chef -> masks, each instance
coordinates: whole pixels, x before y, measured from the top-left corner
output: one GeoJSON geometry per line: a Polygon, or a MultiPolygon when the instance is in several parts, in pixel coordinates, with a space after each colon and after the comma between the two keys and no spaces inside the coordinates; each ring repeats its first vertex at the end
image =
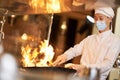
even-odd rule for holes
{"type": "Polygon", "coordinates": [[[100,80],[106,80],[107,77],[117,57],[120,52],[120,38],[116,35],[113,32],[112,34],[111,28],[112,20],[114,17],[114,12],[112,8],[110,7],[102,7],[100,8],[96,8],[95,11],[94,16],[95,24],[99,32],[99,33],[91,35],[84,39],[79,43],[72,47],[66,51],[62,55],[58,56],[54,63],[52,64],[55,66],[59,65],[66,62],[67,61],[77,56],[81,55],[80,64],[71,64],[67,66],[70,67],[80,72],[85,68],[96,68],[100,70],[100,80]]]}

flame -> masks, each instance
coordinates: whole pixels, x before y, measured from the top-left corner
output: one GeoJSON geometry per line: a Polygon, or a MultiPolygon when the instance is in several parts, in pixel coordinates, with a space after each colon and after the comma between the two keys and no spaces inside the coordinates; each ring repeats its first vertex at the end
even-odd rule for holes
{"type": "Polygon", "coordinates": [[[25,45],[21,47],[22,61],[24,67],[35,67],[50,66],[52,64],[52,60],[54,56],[54,54],[53,47],[50,45],[48,45],[48,41],[46,40],[42,41],[40,42],[42,43],[38,43],[40,44],[36,47],[31,46],[31,44],[27,44],[25,47],[25,45]]]}
{"type": "Polygon", "coordinates": [[[56,12],[60,12],[61,11],[60,6],[60,1],[58,0],[48,0],[48,3],[46,5],[47,11],[51,13],[56,12]]]}
{"type": "Polygon", "coordinates": [[[45,1],[43,0],[29,0],[29,5],[36,11],[41,8],[45,7],[45,1]]]}
{"type": "Polygon", "coordinates": [[[29,5],[37,12],[41,10],[43,10],[43,11],[48,13],[61,12],[60,1],[58,0],[29,0],[29,5]]]}

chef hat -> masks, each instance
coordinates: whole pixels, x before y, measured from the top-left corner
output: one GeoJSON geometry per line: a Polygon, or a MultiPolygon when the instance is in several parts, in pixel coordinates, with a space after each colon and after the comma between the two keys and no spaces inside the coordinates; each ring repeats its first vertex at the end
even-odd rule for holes
{"type": "Polygon", "coordinates": [[[110,7],[102,7],[100,8],[96,8],[95,10],[95,14],[98,13],[102,14],[108,17],[112,17],[113,18],[115,14],[114,13],[113,9],[110,7]]]}

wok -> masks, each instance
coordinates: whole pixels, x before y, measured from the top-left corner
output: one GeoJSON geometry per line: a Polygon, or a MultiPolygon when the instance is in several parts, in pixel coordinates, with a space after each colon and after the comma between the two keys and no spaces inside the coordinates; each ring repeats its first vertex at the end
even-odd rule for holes
{"type": "Polygon", "coordinates": [[[20,72],[19,70],[21,77],[22,75],[23,80],[67,80],[72,74],[73,76],[75,72],[76,74],[76,70],[66,68],[62,67],[24,67],[20,68],[20,72]]]}

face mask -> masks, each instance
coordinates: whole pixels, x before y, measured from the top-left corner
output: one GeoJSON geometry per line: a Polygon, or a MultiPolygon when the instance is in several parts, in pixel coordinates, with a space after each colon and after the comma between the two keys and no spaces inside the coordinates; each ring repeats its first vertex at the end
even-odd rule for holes
{"type": "Polygon", "coordinates": [[[103,21],[98,21],[97,20],[96,25],[99,31],[100,30],[104,30],[107,26],[105,22],[103,21]]]}

